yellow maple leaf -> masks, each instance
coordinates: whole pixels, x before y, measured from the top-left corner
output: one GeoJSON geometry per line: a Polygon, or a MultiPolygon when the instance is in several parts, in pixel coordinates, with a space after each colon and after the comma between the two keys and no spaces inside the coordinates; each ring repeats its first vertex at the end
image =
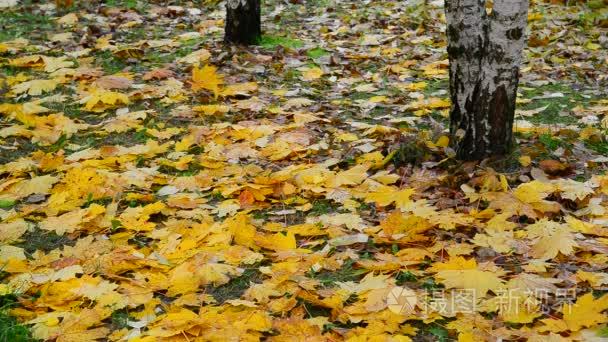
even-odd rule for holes
{"type": "Polygon", "coordinates": [[[148,221],[151,215],[155,214],[160,212],[166,208],[165,204],[161,202],[155,202],[142,207],[127,208],[119,217],[119,219],[123,227],[130,230],[139,231],[151,231],[157,224],[148,221]]]}
{"type": "Polygon", "coordinates": [[[447,289],[453,288],[467,290],[473,290],[476,298],[483,298],[489,290],[496,291],[503,288],[503,281],[493,272],[474,269],[468,269],[466,270],[447,270],[438,272],[436,277],[440,282],[444,284],[447,289]]]}
{"type": "Polygon", "coordinates": [[[43,176],[39,176],[24,180],[19,180],[13,183],[16,183],[6,190],[5,190],[0,198],[5,199],[12,199],[16,200],[21,198],[26,197],[32,194],[48,194],[54,184],[58,182],[59,178],[55,176],[49,175],[45,175],[43,176]]]}
{"type": "Polygon", "coordinates": [[[404,87],[404,88],[410,91],[419,91],[425,89],[427,86],[427,82],[416,82],[414,83],[405,84],[404,87]]]}
{"type": "Polygon", "coordinates": [[[500,279],[501,272],[494,270],[482,270],[478,269],[478,265],[474,259],[467,259],[459,256],[451,258],[449,261],[442,263],[437,263],[428,270],[438,272],[435,276],[439,282],[443,283],[447,289],[455,288],[469,291],[473,291],[476,298],[483,298],[489,290],[496,291],[504,288],[503,280],[500,279]]]}
{"type": "Polygon", "coordinates": [[[234,241],[236,244],[244,246],[252,246],[254,242],[253,241],[256,232],[256,228],[250,223],[250,219],[246,214],[240,213],[233,217],[229,218],[224,221],[223,225],[228,231],[232,233],[234,241]]]}
{"type": "Polygon", "coordinates": [[[75,210],[56,217],[55,216],[49,217],[40,222],[40,228],[49,231],[54,231],[57,235],[62,235],[66,233],[71,233],[77,230],[83,229],[84,225],[105,212],[105,207],[94,203],[87,208],[75,210]]]}
{"type": "Polygon", "coordinates": [[[218,286],[226,283],[230,280],[230,276],[238,276],[244,271],[232,265],[208,262],[203,265],[197,270],[197,275],[200,277],[202,285],[207,285],[212,284],[218,286]]]}
{"type": "Polygon", "coordinates": [[[44,66],[43,56],[41,55],[32,55],[30,56],[26,56],[17,58],[10,60],[9,64],[12,66],[21,67],[28,67],[33,68],[40,67],[44,66]]]}
{"type": "Polygon", "coordinates": [[[608,274],[603,272],[589,272],[583,271],[579,269],[576,274],[576,277],[581,281],[585,281],[589,283],[593,288],[598,288],[603,285],[608,284],[608,274]]]}
{"type": "Polygon", "coordinates": [[[223,84],[223,76],[218,74],[217,73],[217,67],[210,65],[205,65],[203,68],[195,67],[192,70],[192,79],[191,83],[193,91],[203,90],[201,89],[212,91],[216,99],[220,93],[220,88],[223,84]]]}
{"type": "Polygon", "coordinates": [[[12,87],[12,91],[16,94],[26,93],[29,95],[36,96],[40,95],[45,92],[53,91],[57,87],[59,83],[54,80],[33,80],[29,81],[23,82],[12,87]]]}
{"type": "Polygon", "coordinates": [[[427,221],[419,217],[412,215],[404,215],[399,210],[395,210],[383,220],[380,222],[380,226],[388,237],[395,235],[394,239],[398,239],[401,243],[406,242],[423,241],[427,239],[422,233],[433,227],[427,221]]]}
{"type": "Polygon", "coordinates": [[[323,71],[320,68],[316,67],[312,67],[314,68],[309,68],[305,71],[302,74],[302,80],[307,81],[312,81],[318,79],[323,75],[323,71]]]}
{"type": "Polygon", "coordinates": [[[436,272],[446,270],[455,270],[472,269],[476,269],[477,265],[476,261],[473,259],[467,259],[461,256],[455,256],[457,257],[452,257],[447,261],[433,264],[429,271],[436,272]]]}
{"type": "Polygon", "coordinates": [[[576,299],[578,300],[573,304],[565,303],[562,308],[563,320],[571,331],[577,331],[585,327],[591,327],[608,321],[608,317],[601,312],[608,309],[608,296],[605,295],[595,300],[593,294],[588,293],[576,299]]]}
{"type": "Polygon", "coordinates": [[[186,135],[183,139],[175,144],[175,151],[180,152],[186,151],[195,143],[194,136],[190,135],[186,135]]]}
{"type": "Polygon", "coordinates": [[[178,59],[177,58],[177,62],[181,63],[192,64],[197,64],[201,62],[203,62],[207,60],[211,57],[211,53],[207,50],[203,48],[195,51],[185,56],[178,59]]]}
{"type": "Polygon", "coordinates": [[[246,83],[241,83],[228,85],[222,90],[221,95],[224,96],[233,96],[238,95],[247,96],[258,89],[258,86],[256,82],[244,82],[246,83]]]}
{"type": "Polygon", "coordinates": [[[542,315],[540,308],[540,302],[529,293],[524,291],[521,289],[511,289],[508,291],[499,291],[496,297],[492,298],[481,304],[489,311],[498,311],[501,318],[505,321],[515,323],[530,323],[536,318],[542,315]]]}
{"type": "Polygon", "coordinates": [[[24,251],[24,249],[19,247],[8,245],[3,245],[5,246],[0,246],[0,263],[3,263],[8,261],[12,259],[15,260],[25,260],[26,258],[24,251]]]}
{"type": "Polygon", "coordinates": [[[570,255],[574,251],[574,247],[578,245],[575,240],[574,234],[570,230],[567,225],[561,225],[551,233],[542,235],[532,248],[531,255],[535,258],[545,260],[553,259],[560,253],[564,255],[570,255]]]}
{"type": "Polygon", "coordinates": [[[190,260],[179,265],[170,271],[169,278],[168,294],[172,296],[179,294],[185,294],[195,292],[200,285],[207,285],[212,284],[216,286],[224,284],[230,280],[230,276],[238,276],[244,271],[231,265],[218,263],[210,261],[204,254],[199,254],[190,260]]]}
{"type": "Polygon", "coordinates": [[[291,231],[284,234],[280,232],[272,235],[257,235],[254,239],[257,245],[264,248],[276,251],[283,251],[296,249],[296,240],[294,235],[291,231]]]}
{"type": "Polygon", "coordinates": [[[368,176],[366,171],[370,168],[365,165],[356,165],[350,169],[345,171],[340,172],[333,178],[329,181],[327,185],[331,187],[338,187],[344,185],[355,185],[359,184],[365,180],[368,176]]]}
{"type": "Polygon", "coordinates": [[[512,231],[501,231],[489,230],[484,234],[476,234],[472,242],[479,246],[488,247],[493,249],[499,253],[508,253],[515,245],[515,240],[514,235],[512,231]]]}
{"type": "Polygon", "coordinates": [[[536,180],[522,184],[517,187],[513,192],[513,194],[516,198],[525,203],[532,203],[541,201],[551,193],[555,190],[553,185],[536,180]]]}
{"type": "Polygon", "coordinates": [[[30,225],[28,222],[22,219],[17,219],[11,222],[6,222],[0,223],[0,243],[9,243],[14,241],[20,238],[28,229],[30,225]]]}
{"type": "Polygon", "coordinates": [[[561,332],[565,331],[569,329],[567,325],[564,321],[565,320],[558,319],[554,319],[550,318],[548,319],[543,319],[539,320],[545,325],[539,327],[538,330],[540,332],[561,332]]]}
{"type": "Polygon", "coordinates": [[[230,108],[229,106],[223,105],[212,104],[210,105],[202,105],[196,106],[192,108],[193,111],[203,113],[201,114],[209,116],[219,114],[224,114],[229,112],[230,108]]]}
{"type": "Polygon", "coordinates": [[[120,105],[125,105],[130,103],[129,99],[127,95],[121,93],[105,90],[95,89],[87,96],[83,98],[80,102],[85,104],[84,109],[94,112],[102,112],[109,108],[120,105]]]}
{"type": "Polygon", "coordinates": [[[368,193],[365,197],[365,202],[374,202],[380,206],[387,206],[394,203],[397,208],[403,209],[413,201],[409,198],[415,193],[415,190],[411,188],[407,188],[400,190],[393,190],[368,193]]]}

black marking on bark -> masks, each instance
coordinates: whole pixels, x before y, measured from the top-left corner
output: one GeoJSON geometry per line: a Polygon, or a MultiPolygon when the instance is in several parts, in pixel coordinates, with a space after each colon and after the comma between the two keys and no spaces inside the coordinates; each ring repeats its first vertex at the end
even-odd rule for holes
{"type": "Polygon", "coordinates": [[[522,38],[523,33],[523,29],[521,28],[513,28],[507,32],[507,37],[511,40],[518,40],[522,38]]]}

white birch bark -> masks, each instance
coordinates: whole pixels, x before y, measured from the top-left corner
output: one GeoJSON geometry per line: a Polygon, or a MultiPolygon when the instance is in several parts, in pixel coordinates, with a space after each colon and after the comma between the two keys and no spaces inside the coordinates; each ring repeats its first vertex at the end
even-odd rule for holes
{"type": "Polygon", "coordinates": [[[247,4],[247,0],[227,0],[226,6],[231,9],[236,9],[240,6],[246,6],[247,4]]]}
{"type": "Polygon", "coordinates": [[[448,45],[448,53],[450,61],[450,89],[452,104],[450,129],[453,137],[453,144],[458,158],[468,160],[481,159],[489,156],[504,154],[509,151],[512,143],[512,128],[519,69],[522,60],[521,56],[525,41],[524,36],[527,20],[529,0],[495,0],[490,14],[487,13],[485,0],[446,0],[446,10],[448,45]]]}

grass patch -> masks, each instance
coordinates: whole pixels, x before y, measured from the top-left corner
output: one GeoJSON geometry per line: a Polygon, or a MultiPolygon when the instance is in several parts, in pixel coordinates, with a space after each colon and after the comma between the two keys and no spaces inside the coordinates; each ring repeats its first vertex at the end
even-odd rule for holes
{"type": "Polygon", "coordinates": [[[293,49],[301,48],[305,44],[299,40],[286,37],[275,36],[267,35],[263,35],[258,44],[264,48],[273,49],[279,46],[282,46],[286,48],[293,49]]]}
{"type": "Polygon", "coordinates": [[[37,249],[48,253],[48,252],[66,245],[72,245],[75,243],[65,235],[61,236],[53,232],[42,230],[36,226],[34,230],[26,232],[21,238],[22,242],[16,243],[15,246],[23,248],[28,254],[33,254],[37,249]]]}
{"type": "Polygon", "coordinates": [[[307,56],[313,59],[316,59],[324,56],[329,54],[329,52],[328,51],[318,47],[309,50],[306,52],[307,56]]]}
{"type": "Polygon", "coordinates": [[[130,29],[124,31],[123,35],[124,41],[128,42],[142,40],[140,39],[144,39],[147,37],[148,31],[143,27],[138,27],[136,28],[128,28],[130,29]]]}
{"type": "MultiPolygon", "coordinates": [[[[198,45],[191,43],[193,41],[187,41],[187,43],[170,53],[162,53],[158,51],[152,51],[147,53],[144,57],[145,60],[149,61],[155,65],[161,65],[173,62],[178,58],[184,57],[194,51],[198,45]]],[[[193,43],[198,43],[197,41],[193,43]]]]}
{"type": "MultiPolygon", "coordinates": [[[[449,84],[447,79],[442,79],[440,80],[436,80],[424,81],[428,84],[427,85],[423,90],[423,91],[427,96],[431,94],[435,93],[441,90],[449,91],[449,84]]],[[[447,92],[445,96],[449,96],[449,92],[448,94],[447,92]]]]}
{"type": "Polygon", "coordinates": [[[111,51],[106,50],[102,51],[95,56],[95,62],[102,62],[97,66],[101,66],[106,74],[114,74],[120,72],[128,66],[125,62],[113,55],[111,51]]]}
{"type": "Polygon", "coordinates": [[[315,9],[321,7],[327,7],[331,5],[330,0],[309,0],[305,2],[305,3],[307,7],[313,8],[315,9]]]}
{"type": "MultiPolygon", "coordinates": [[[[73,104],[62,102],[53,102],[48,104],[47,102],[46,107],[54,111],[62,112],[67,116],[73,119],[83,119],[83,115],[84,116],[90,113],[83,112],[81,104],[73,104]]],[[[99,116],[98,114],[94,116],[99,116]]]]}
{"type": "Polygon", "coordinates": [[[412,165],[418,165],[427,159],[430,151],[422,141],[417,139],[415,140],[410,140],[402,143],[399,147],[392,159],[394,166],[398,168],[403,166],[412,165]]]}
{"type": "Polygon", "coordinates": [[[588,148],[602,155],[608,155],[608,141],[586,141],[585,144],[588,148]]]}
{"type": "Polygon", "coordinates": [[[578,119],[569,113],[569,109],[579,105],[587,106],[592,99],[583,97],[579,92],[574,92],[569,85],[561,84],[549,84],[533,88],[521,87],[521,98],[528,99],[547,96],[560,93],[564,96],[559,96],[543,98],[538,98],[533,100],[529,103],[517,106],[520,110],[531,110],[543,107],[547,107],[543,111],[525,119],[536,124],[564,124],[568,125],[578,123],[578,119]]]}
{"type": "Polygon", "coordinates": [[[312,278],[317,279],[322,285],[326,286],[330,286],[337,282],[356,281],[360,279],[362,275],[366,273],[367,271],[363,269],[356,269],[353,267],[354,261],[350,260],[345,263],[341,269],[334,271],[330,271],[324,270],[318,273],[309,274],[312,278]]]}
{"type": "Polygon", "coordinates": [[[1,150],[3,151],[0,155],[0,164],[5,164],[26,156],[40,148],[37,144],[31,142],[31,140],[23,137],[7,137],[3,142],[4,147],[8,146],[17,147],[16,149],[6,150],[1,150]]]}
{"type": "Polygon", "coordinates": [[[17,304],[17,297],[13,294],[7,294],[9,295],[0,296],[0,341],[21,342],[30,341],[34,341],[28,328],[18,322],[16,318],[9,315],[9,310],[17,304]]]}
{"type": "Polygon", "coordinates": [[[228,300],[237,299],[241,297],[246,290],[250,287],[250,283],[255,283],[261,281],[263,276],[261,272],[257,268],[249,268],[244,271],[242,275],[233,279],[229,282],[223,285],[217,287],[211,286],[207,287],[207,293],[213,296],[220,304],[228,300]]]}
{"type": "Polygon", "coordinates": [[[136,10],[140,12],[142,12],[146,10],[148,6],[147,1],[129,0],[104,0],[106,1],[102,1],[108,6],[111,7],[126,8],[132,10],[136,10]]]}
{"type": "MultiPolygon", "coordinates": [[[[5,76],[15,76],[21,72],[22,72],[22,69],[14,66],[8,65],[4,65],[0,67],[0,72],[5,76]]],[[[8,90],[8,89],[9,88],[5,89],[8,90]]]]}
{"type": "Polygon", "coordinates": [[[35,341],[31,336],[29,329],[25,326],[20,324],[15,318],[11,316],[4,310],[0,310],[0,341],[20,342],[31,341],[35,341]]]}
{"type": "Polygon", "coordinates": [[[111,315],[110,320],[111,318],[111,324],[115,331],[116,330],[122,329],[124,328],[128,328],[128,323],[130,318],[128,313],[126,309],[119,309],[121,310],[114,311],[111,315]]]}
{"type": "Polygon", "coordinates": [[[331,201],[324,199],[317,199],[319,200],[315,200],[312,204],[313,206],[311,209],[308,213],[309,215],[316,216],[327,214],[335,210],[335,209],[334,205],[333,207],[331,201]]]}
{"type": "Polygon", "coordinates": [[[545,133],[539,136],[539,142],[544,145],[545,148],[550,151],[554,151],[560,147],[561,147],[565,144],[559,139],[555,138],[550,134],[545,133]]]}
{"type": "Polygon", "coordinates": [[[424,341],[431,341],[444,342],[456,340],[452,338],[451,339],[449,331],[444,327],[447,323],[443,320],[438,321],[427,324],[422,322],[413,322],[412,325],[420,330],[416,335],[417,340],[424,341]]]}
{"type": "Polygon", "coordinates": [[[54,25],[50,17],[38,13],[18,12],[8,11],[6,12],[0,12],[0,25],[2,29],[0,32],[0,41],[4,41],[22,37],[31,39],[33,34],[38,36],[41,32],[52,31],[54,25]]]}

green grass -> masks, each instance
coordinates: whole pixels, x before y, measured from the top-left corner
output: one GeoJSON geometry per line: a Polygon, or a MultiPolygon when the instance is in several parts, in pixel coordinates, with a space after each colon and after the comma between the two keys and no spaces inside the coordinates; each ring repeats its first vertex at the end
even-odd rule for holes
{"type": "Polygon", "coordinates": [[[324,7],[328,7],[331,3],[330,4],[330,0],[307,0],[305,3],[307,7],[314,8],[324,7]]]}
{"type": "Polygon", "coordinates": [[[5,41],[17,38],[26,38],[30,39],[33,34],[38,36],[41,32],[52,31],[54,26],[50,17],[37,13],[29,13],[25,11],[21,12],[6,11],[4,12],[0,12],[0,27],[3,27],[0,31],[0,41],[5,41]]]}
{"type": "Polygon", "coordinates": [[[429,156],[430,152],[428,148],[425,144],[418,140],[410,140],[402,143],[393,157],[391,161],[397,168],[400,167],[410,165],[418,165],[424,161],[429,156]]]}
{"type": "Polygon", "coordinates": [[[313,206],[311,209],[308,213],[310,215],[314,216],[318,216],[330,213],[336,209],[332,204],[331,201],[324,199],[317,199],[319,200],[315,200],[312,204],[313,206]]]}
{"type": "MultiPolygon", "coordinates": [[[[84,116],[91,113],[86,113],[82,111],[82,105],[77,103],[56,102],[46,103],[46,107],[54,111],[63,112],[67,116],[73,119],[83,119],[83,115],[84,116]]],[[[95,115],[93,116],[97,117],[100,115],[95,115]]]]}
{"type": "Polygon", "coordinates": [[[123,309],[115,311],[111,314],[110,320],[111,318],[111,324],[114,329],[112,330],[117,330],[125,328],[128,328],[129,316],[129,315],[126,309],[123,309]]]}
{"type": "Polygon", "coordinates": [[[17,297],[13,294],[7,294],[9,295],[0,296],[0,341],[13,342],[19,342],[34,341],[28,328],[18,322],[16,318],[9,315],[9,310],[13,307],[17,305],[17,297]]]}
{"type": "Polygon", "coordinates": [[[144,39],[146,38],[149,32],[146,27],[133,27],[123,31],[124,32],[123,37],[125,42],[133,42],[144,39]]]}
{"type": "Polygon", "coordinates": [[[314,273],[310,272],[309,276],[319,281],[324,286],[330,287],[337,282],[356,281],[360,279],[362,275],[366,273],[367,271],[363,269],[356,269],[353,267],[354,261],[350,260],[345,263],[341,269],[334,271],[328,271],[324,270],[318,273],[314,273]]]}
{"type": "Polygon", "coordinates": [[[324,56],[329,54],[329,52],[321,48],[317,47],[309,50],[306,52],[307,56],[313,59],[316,59],[324,56]]]}
{"type": "Polygon", "coordinates": [[[543,134],[539,136],[539,142],[543,144],[547,150],[552,151],[553,151],[564,145],[564,143],[559,139],[555,138],[550,134],[543,134]]]}
{"type": "Polygon", "coordinates": [[[16,319],[4,311],[0,311],[0,341],[17,342],[34,341],[27,327],[18,323],[16,319]]]}
{"type": "MultiPolygon", "coordinates": [[[[422,91],[428,96],[440,90],[444,90],[449,91],[449,85],[448,80],[444,79],[439,79],[441,80],[425,80],[423,81],[427,83],[427,85],[422,91]]],[[[445,97],[449,96],[449,93],[446,93],[445,97]]]]}
{"type": "Polygon", "coordinates": [[[602,155],[608,155],[608,141],[593,141],[595,142],[590,141],[586,141],[585,144],[588,148],[602,155]]]}
{"type": "MultiPolygon", "coordinates": [[[[19,72],[23,71],[20,68],[8,65],[4,65],[0,67],[0,73],[1,73],[6,76],[16,76],[19,72]]],[[[1,36],[1,32],[0,34],[1,36]]]]}
{"type": "Polygon", "coordinates": [[[561,93],[565,96],[538,99],[534,99],[529,103],[520,105],[518,109],[527,110],[531,110],[547,106],[543,111],[525,119],[536,124],[576,124],[578,119],[569,113],[569,109],[579,105],[586,105],[593,99],[588,99],[582,96],[579,92],[573,91],[569,85],[556,83],[558,84],[549,84],[533,88],[520,87],[523,100],[544,96],[555,93],[561,93]]]}
{"type": "Polygon", "coordinates": [[[396,276],[396,284],[400,286],[408,282],[413,282],[417,281],[417,278],[412,272],[408,271],[399,271],[396,276]]]}
{"type": "Polygon", "coordinates": [[[22,242],[16,243],[15,246],[25,249],[27,254],[31,254],[38,250],[46,252],[59,248],[65,245],[73,245],[73,241],[66,236],[65,235],[61,236],[53,232],[43,230],[37,227],[34,230],[26,232],[21,238],[22,242]]]}
{"type": "Polygon", "coordinates": [[[112,74],[120,72],[129,65],[117,57],[113,55],[111,51],[106,50],[99,53],[95,57],[95,61],[100,63],[100,65],[103,69],[106,74],[112,74]]]}
{"type": "Polygon", "coordinates": [[[11,150],[7,152],[0,153],[0,164],[4,164],[18,159],[25,156],[41,148],[36,144],[31,142],[31,139],[22,137],[7,137],[3,142],[3,146],[17,146],[18,148],[11,150]]]}
{"type": "Polygon", "coordinates": [[[188,41],[183,45],[176,49],[171,53],[164,53],[157,51],[151,51],[147,53],[144,57],[145,61],[150,61],[154,65],[162,65],[168,63],[174,62],[178,58],[184,57],[189,54],[196,50],[196,45],[189,42],[193,41],[188,41]]]}
{"type": "Polygon", "coordinates": [[[305,44],[299,40],[286,37],[267,35],[263,35],[260,40],[259,45],[265,48],[272,49],[277,47],[282,46],[286,48],[295,49],[300,48],[305,44]]]}
{"type": "Polygon", "coordinates": [[[599,330],[596,335],[599,337],[603,337],[608,338],[608,326],[607,326],[600,329],[599,330]]]}
{"type": "Polygon", "coordinates": [[[256,266],[245,270],[240,276],[233,279],[229,282],[220,286],[208,286],[206,293],[212,295],[220,304],[228,300],[237,299],[241,297],[245,291],[249,288],[252,282],[255,283],[261,281],[263,276],[256,266]]]}
{"type": "Polygon", "coordinates": [[[144,12],[148,7],[147,1],[129,0],[105,0],[104,2],[106,6],[113,7],[120,7],[138,11],[140,12],[144,12]]]}

